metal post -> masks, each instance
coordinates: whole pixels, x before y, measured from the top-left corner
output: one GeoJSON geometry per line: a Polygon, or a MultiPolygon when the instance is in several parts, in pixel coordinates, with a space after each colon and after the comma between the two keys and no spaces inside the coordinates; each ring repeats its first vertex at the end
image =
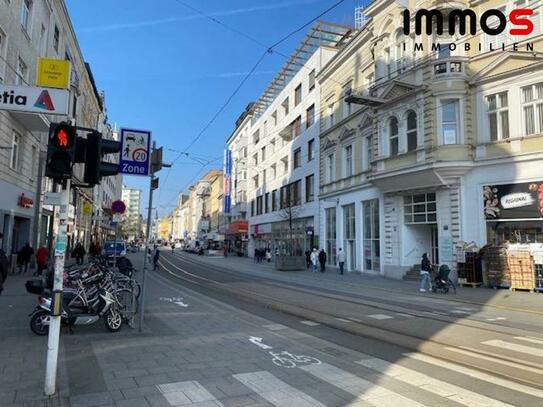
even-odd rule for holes
{"type": "MultiPolygon", "coordinates": [[[[151,168],[151,173],[149,181],[149,198],[147,218],[146,233],[146,240],[144,257],[143,264],[143,274],[141,292],[141,305],[139,319],[139,324],[138,331],[141,332],[142,328],[144,315],[145,295],[146,282],[147,264],[147,258],[150,240],[151,220],[152,215],[153,193],[153,187],[152,183],[154,176],[154,172],[151,168]]],[[[153,142],[152,151],[154,151],[156,147],[156,142],[153,142]]]]}
{"type": "Polygon", "coordinates": [[[45,395],[50,396],[55,395],[57,373],[61,318],[60,314],[63,282],[63,276],[65,261],[67,234],[67,226],[68,210],[71,180],[67,180],[65,189],[62,193],[62,197],[59,214],[59,224],[55,247],[55,258],[54,279],[50,322],[48,336],[48,347],[46,365],[45,388],[45,395]]]}

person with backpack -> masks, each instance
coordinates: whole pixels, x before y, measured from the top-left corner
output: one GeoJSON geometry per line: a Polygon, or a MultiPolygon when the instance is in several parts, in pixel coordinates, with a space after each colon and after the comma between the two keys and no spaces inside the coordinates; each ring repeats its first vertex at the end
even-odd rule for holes
{"type": "Polygon", "coordinates": [[[20,268],[19,274],[23,272],[23,269],[25,274],[28,270],[28,266],[30,262],[31,258],[34,253],[33,249],[28,242],[24,245],[24,246],[20,251],[17,257],[17,261],[20,268]]]}
{"type": "Polygon", "coordinates": [[[312,272],[316,273],[317,271],[319,258],[319,254],[317,248],[313,248],[310,258],[312,265],[312,272]]]}
{"type": "Polygon", "coordinates": [[[343,275],[344,273],[345,255],[345,254],[342,249],[343,248],[339,248],[337,255],[338,265],[339,263],[340,274],[343,275]]]}
{"type": "Polygon", "coordinates": [[[159,265],[158,265],[160,254],[160,252],[157,245],[154,246],[153,263],[153,271],[157,271],[159,265]]]}
{"type": "Polygon", "coordinates": [[[36,255],[36,259],[37,271],[33,274],[36,276],[41,276],[43,271],[47,269],[48,259],[48,251],[46,247],[45,246],[41,246],[37,251],[36,255]]]}

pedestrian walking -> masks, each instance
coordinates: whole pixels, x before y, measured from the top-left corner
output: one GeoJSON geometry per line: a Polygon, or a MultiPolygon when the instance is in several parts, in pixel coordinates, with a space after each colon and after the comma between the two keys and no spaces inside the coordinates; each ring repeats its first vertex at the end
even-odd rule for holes
{"type": "Polygon", "coordinates": [[[426,292],[426,288],[427,286],[430,291],[431,287],[431,278],[430,280],[431,265],[430,261],[427,256],[427,252],[422,255],[421,265],[421,269],[420,273],[421,279],[421,283],[419,291],[422,292],[426,292]]]}
{"type": "Polygon", "coordinates": [[[308,270],[311,266],[311,253],[312,253],[310,249],[308,248],[305,252],[306,263],[306,267],[308,270]]]}
{"type": "Polygon", "coordinates": [[[175,243],[172,243],[171,246],[171,251],[173,255],[174,253],[175,247],[175,243]]]}
{"type": "Polygon", "coordinates": [[[272,258],[271,251],[269,248],[266,251],[266,259],[268,263],[270,263],[272,258]]]}
{"type": "Polygon", "coordinates": [[[313,248],[313,250],[310,256],[310,258],[312,265],[312,272],[314,272],[314,273],[318,272],[319,253],[317,249],[318,248],[313,248]]]}
{"type": "Polygon", "coordinates": [[[327,255],[324,249],[321,249],[318,256],[320,265],[320,269],[321,273],[324,273],[327,259],[327,255]]]}
{"type": "Polygon", "coordinates": [[[259,252],[258,248],[255,247],[254,252],[254,262],[257,263],[258,263],[258,260],[259,252]]]}
{"type": "Polygon", "coordinates": [[[24,269],[25,274],[28,270],[28,266],[30,262],[31,258],[34,253],[33,249],[28,242],[27,242],[20,251],[17,257],[18,264],[20,268],[18,273],[22,273],[24,269]]]}
{"type": "Polygon", "coordinates": [[[37,251],[36,256],[36,260],[37,270],[34,274],[35,276],[39,276],[41,277],[43,270],[47,270],[48,258],[48,251],[46,247],[45,246],[41,246],[37,251]]]}
{"type": "Polygon", "coordinates": [[[3,235],[4,234],[0,233],[0,294],[1,296],[4,286],[4,284],[7,278],[9,266],[8,258],[7,258],[6,254],[2,248],[3,242],[3,235]]]}
{"type": "Polygon", "coordinates": [[[157,245],[154,246],[153,261],[153,270],[156,271],[158,270],[159,265],[158,265],[160,254],[160,252],[157,245]]]}
{"type": "Polygon", "coordinates": [[[86,252],[81,242],[77,242],[77,243],[73,251],[73,255],[76,259],[76,264],[79,265],[83,264],[84,257],[86,253],[86,252]]]}
{"type": "Polygon", "coordinates": [[[339,248],[337,255],[338,265],[339,263],[340,274],[343,275],[344,273],[345,255],[345,254],[342,249],[343,248],[339,248]]]}

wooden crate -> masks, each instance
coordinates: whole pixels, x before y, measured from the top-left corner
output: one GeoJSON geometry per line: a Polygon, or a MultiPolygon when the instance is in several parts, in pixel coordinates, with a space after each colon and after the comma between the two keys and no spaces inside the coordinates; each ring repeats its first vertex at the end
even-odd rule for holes
{"type": "Polygon", "coordinates": [[[535,280],[534,261],[530,251],[510,251],[508,255],[508,263],[510,274],[510,288],[514,290],[528,290],[533,291],[535,288],[535,280]]]}

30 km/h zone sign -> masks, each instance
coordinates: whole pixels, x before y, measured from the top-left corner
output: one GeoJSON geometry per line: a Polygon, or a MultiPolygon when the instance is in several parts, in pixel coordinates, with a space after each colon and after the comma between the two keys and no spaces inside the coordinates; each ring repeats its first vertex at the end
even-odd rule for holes
{"type": "Polygon", "coordinates": [[[148,176],[149,174],[149,169],[151,137],[151,132],[143,130],[121,129],[121,156],[119,168],[120,173],[131,175],[148,176]]]}

